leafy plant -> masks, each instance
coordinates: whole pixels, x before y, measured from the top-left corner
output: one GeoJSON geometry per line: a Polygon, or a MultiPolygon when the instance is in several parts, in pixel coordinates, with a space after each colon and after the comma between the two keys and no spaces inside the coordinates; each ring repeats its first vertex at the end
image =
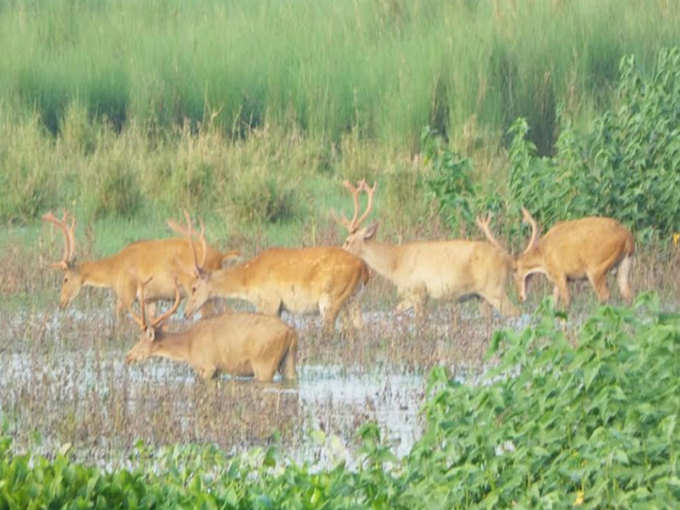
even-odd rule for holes
{"type": "Polygon", "coordinates": [[[427,125],[421,133],[421,144],[425,160],[431,165],[433,176],[427,181],[427,185],[435,197],[439,205],[439,212],[446,223],[454,231],[459,231],[467,225],[474,222],[474,209],[473,202],[478,190],[471,179],[472,167],[470,160],[445,147],[442,138],[427,125]]]}
{"type": "Polygon", "coordinates": [[[554,157],[537,158],[534,145],[526,139],[529,125],[522,119],[518,119],[509,130],[512,140],[510,150],[511,167],[510,186],[514,199],[534,211],[545,225],[557,220],[590,215],[612,216],[640,231],[655,231],[663,235],[671,234],[680,222],[680,147],[680,47],[659,52],[655,73],[646,80],[638,70],[633,56],[623,57],[620,66],[620,79],[616,94],[617,107],[596,119],[590,131],[578,133],[563,118],[563,129],[556,145],[557,152],[554,157]]]}
{"type": "Polygon", "coordinates": [[[583,504],[589,507],[663,506],[680,501],[680,485],[678,477],[678,449],[680,442],[677,425],[680,414],[680,315],[660,313],[655,295],[641,295],[632,309],[602,307],[586,321],[577,336],[577,347],[572,347],[549,300],[543,302],[535,317],[537,325],[521,332],[503,331],[496,334],[489,354],[501,355],[500,366],[486,375],[484,384],[474,387],[447,380],[444,371],[433,372],[429,383],[431,396],[426,405],[427,429],[421,442],[415,446],[406,463],[415,468],[407,492],[415,502],[420,494],[429,494],[429,502],[436,507],[541,507],[583,504]]]}

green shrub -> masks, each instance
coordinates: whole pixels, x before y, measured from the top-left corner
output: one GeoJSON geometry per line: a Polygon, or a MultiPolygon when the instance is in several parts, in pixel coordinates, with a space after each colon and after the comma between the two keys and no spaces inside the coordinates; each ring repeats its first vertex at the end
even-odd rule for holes
{"type": "Polygon", "coordinates": [[[432,176],[427,181],[427,185],[437,201],[442,218],[452,231],[457,232],[464,229],[465,225],[473,223],[475,212],[473,208],[474,197],[478,194],[478,188],[473,184],[472,175],[472,165],[470,160],[445,147],[442,138],[428,127],[423,128],[421,139],[425,161],[431,165],[432,176]]]}
{"type": "Polygon", "coordinates": [[[60,166],[52,157],[52,148],[45,137],[38,115],[34,115],[27,120],[17,122],[13,119],[0,125],[0,191],[2,198],[0,202],[0,222],[31,221],[45,210],[56,206],[59,199],[59,190],[57,184],[59,182],[60,166]]]}
{"type": "Polygon", "coordinates": [[[95,161],[92,167],[82,175],[81,187],[85,190],[90,189],[92,191],[82,193],[81,197],[85,210],[90,217],[97,218],[111,215],[129,218],[138,212],[142,204],[142,195],[139,182],[134,170],[130,168],[129,163],[122,160],[112,160],[108,162],[95,161]]]}
{"type": "Polygon", "coordinates": [[[640,231],[655,231],[665,236],[674,231],[680,223],[680,100],[680,48],[660,51],[653,76],[645,78],[636,67],[634,57],[622,58],[615,107],[596,119],[589,131],[577,132],[565,121],[557,145],[557,154],[551,158],[537,158],[534,145],[526,139],[528,127],[523,118],[515,122],[509,132],[512,138],[510,149],[510,187],[514,200],[533,211],[545,225],[558,220],[590,215],[612,216],[640,231]]]}
{"type": "Polygon", "coordinates": [[[257,224],[261,222],[270,223],[289,221],[301,215],[300,197],[293,179],[283,177],[277,174],[253,173],[236,175],[225,196],[229,214],[241,222],[257,224]]]}
{"type": "Polygon", "coordinates": [[[425,408],[427,423],[425,434],[406,459],[408,487],[400,501],[417,506],[426,496],[430,507],[539,508],[584,505],[590,508],[672,507],[680,503],[680,481],[678,474],[680,443],[680,315],[660,313],[658,301],[654,295],[641,295],[633,308],[600,307],[578,330],[576,348],[571,346],[549,299],[543,302],[536,314],[537,325],[520,332],[504,331],[495,334],[489,354],[500,354],[500,365],[475,386],[450,380],[441,369],[433,373],[429,382],[429,396],[425,408]]]}
{"type": "Polygon", "coordinates": [[[473,231],[478,233],[475,224],[475,220],[478,215],[490,213],[496,214],[504,212],[506,208],[503,198],[497,186],[493,186],[488,190],[484,190],[478,181],[473,179],[474,171],[471,160],[444,146],[444,140],[428,127],[424,127],[421,136],[421,142],[425,159],[431,166],[431,176],[426,182],[429,189],[435,197],[442,220],[446,223],[454,234],[466,237],[473,231]]]}

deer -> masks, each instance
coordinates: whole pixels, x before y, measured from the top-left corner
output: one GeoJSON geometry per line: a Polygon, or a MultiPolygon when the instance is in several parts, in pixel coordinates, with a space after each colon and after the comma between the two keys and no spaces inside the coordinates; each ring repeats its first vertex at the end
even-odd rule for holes
{"type": "MultiPolygon", "coordinates": [[[[136,298],[137,284],[153,274],[155,275],[153,283],[147,290],[147,300],[154,302],[160,300],[171,300],[174,294],[174,278],[179,277],[185,296],[190,288],[191,272],[184,267],[192,265],[193,245],[183,238],[173,238],[132,242],[114,255],[99,259],[77,263],[75,255],[75,217],[71,215],[69,225],[69,214],[65,211],[62,218],[58,218],[51,212],[45,214],[41,219],[56,226],[63,234],[65,243],[62,259],[49,265],[50,267],[64,270],[64,276],[59,303],[60,309],[65,309],[78,294],[83,286],[111,288],[117,296],[116,315],[119,319],[123,311],[131,308],[136,298]]],[[[202,246],[206,272],[222,267],[222,263],[240,256],[239,250],[221,252],[209,246],[204,242],[202,246]]],[[[180,228],[177,224],[169,220],[171,228],[180,228]]],[[[185,210],[186,221],[190,224],[190,217],[185,210]]],[[[200,236],[205,241],[203,224],[200,236]]]]}
{"type": "MultiPolygon", "coordinates": [[[[569,308],[571,301],[570,293],[567,284],[568,280],[588,279],[601,303],[607,302],[611,298],[605,277],[611,269],[618,266],[617,281],[621,295],[628,302],[632,302],[632,292],[628,281],[634,252],[634,239],[631,231],[611,217],[589,217],[559,222],[552,226],[544,236],[539,238],[539,229],[536,221],[526,208],[522,207],[523,222],[531,225],[531,236],[524,251],[515,258],[515,281],[520,301],[526,301],[526,281],[530,274],[543,273],[553,285],[553,299],[557,305],[561,299],[565,308],[569,308]]],[[[485,234],[489,241],[504,249],[495,239],[489,228],[487,219],[486,223],[478,221],[478,225],[485,234]]]]}
{"type": "Polygon", "coordinates": [[[512,258],[506,253],[487,241],[480,241],[456,239],[452,240],[412,241],[397,245],[380,242],[375,239],[379,223],[360,228],[371,211],[377,183],[370,187],[363,178],[355,187],[346,179],[343,184],[353,198],[354,212],[352,219],[330,212],[334,219],[347,230],[348,234],[343,246],[345,250],[361,258],[374,270],[396,286],[400,300],[395,310],[399,314],[413,308],[417,323],[425,321],[425,306],[428,299],[450,298],[456,300],[467,295],[477,295],[483,299],[483,309],[490,305],[506,316],[517,315],[517,310],[506,294],[505,287],[513,266],[512,258]],[[359,218],[359,195],[363,190],[367,195],[367,207],[359,218]]]}
{"type": "Polygon", "coordinates": [[[272,381],[276,372],[280,370],[282,377],[287,380],[296,380],[297,335],[294,329],[275,317],[258,314],[239,312],[229,312],[195,322],[189,329],[181,332],[167,332],[162,328],[164,321],[176,311],[180,302],[180,286],[175,283],[175,301],[171,308],[157,317],[147,320],[145,310],[144,287],[152,280],[153,276],[138,285],[138,293],[140,297],[140,316],[131,311],[131,316],[142,330],[137,342],[128,352],[125,359],[126,364],[144,361],[151,357],[161,357],[189,364],[202,379],[211,380],[219,371],[238,376],[253,376],[258,381],[268,383],[272,381]]]}
{"type": "MultiPolygon", "coordinates": [[[[204,270],[205,256],[200,261],[194,258],[193,279],[185,308],[185,316],[190,317],[208,300],[216,297],[242,299],[254,305],[257,311],[267,315],[280,316],[283,310],[296,314],[320,313],[322,319],[324,335],[332,335],[339,312],[345,312],[346,319],[343,333],[352,336],[364,326],[358,296],[369,280],[368,268],[363,261],[340,248],[319,246],[298,248],[272,247],[261,252],[253,258],[242,263],[210,272],[204,270]]],[[[187,240],[193,244],[193,239],[190,235],[187,240]]]]}

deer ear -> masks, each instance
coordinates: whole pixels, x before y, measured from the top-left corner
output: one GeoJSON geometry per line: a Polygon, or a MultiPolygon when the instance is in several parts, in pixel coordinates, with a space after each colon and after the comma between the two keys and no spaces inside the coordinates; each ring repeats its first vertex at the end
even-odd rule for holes
{"type": "Polygon", "coordinates": [[[372,239],[375,235],[377,231],[379,225],[378,223],[374,223],[374,224],[366,228],[363,237],[364,240],[368,240],[372,239]]]}
{"type": "Polygon", "coordinates": [[[145,336],[146,334],[147,339],[153,342],[155,339],[155,329],[152,327],[147,327],[145,331],[145,336]]]}

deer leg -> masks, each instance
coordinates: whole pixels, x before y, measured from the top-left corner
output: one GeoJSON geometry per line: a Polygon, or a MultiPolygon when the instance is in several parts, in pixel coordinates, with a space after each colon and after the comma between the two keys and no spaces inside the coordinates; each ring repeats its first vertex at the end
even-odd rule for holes
{"type": "Polygon", "coordinates": [[[349,316],[351,320],[352,324],[356,330],[360,330],[364,327],[364,323],[360,305],[359,301],[356,297],[352,297],[346,308],[349,316]]]}
{"type": "Polygon", "coordinates": [[[399,302],[395,308],[395,313],[397,314],[401,314],[414,307],[414,305],[409,299],[405,298],[399,302]]]}
{"type": "Polygon", "coordinates": [[[297,346],[296,342],[293,342],[286,353],[284,358],[282,375],[284,379],[289,380],[297,380],[296,368],[295,370],[297,351],[297,346]]]}
{"type": "Polygon", "coordinates": [[[491,303],[488,298],[482,298],[479,303],[479,312],[483,319],[489,321],[492,317],[492,307],[500,308],[498,303],[491,303]]]}
{"type": "Polygon", "coordinates": [[[318,306],[323,323],[323,331],[324,335],[330,335],[334,334],[336,320],[339,313],[342,302],[334,301],[332,299],[328,294],[324,294],[320,297],[318,306]]]}
{"type": "Polygon", "coordinates": [[[592,286],[598,297],[599,302],[602,303],[608,301],[610,294],[606,282],[606,268],[604,271],[598,270],[592,272],[588,272],[587,276],[592,286]]]}
{"type": "Polygon", "coordinates": [[[215,375],[216,371],[216,367],[212,366],[194,366],[193,368],[203,380],[208,380],[212,379],[215,375]]]}
{"type": "Polygon", "coordinates": [[[488,321],[491,317],[491,305],[505,317],[511,317],[519,315],[519,311],[502,290],[500,294],[490,295],[481,295],[485,301],[480,302],[480,311],[486,310],[486,314],[483,314],[488,321]],[[481,307],[485,306],[485,308],[481,307]]]}
{"type": "Polygon", "coordinates": [[[565,309],[570,306],[570,295],[567,283],[567,279],[566,275],[562,274],[553,278],[555,285],[553,292],[553,296],[555,297],[555,305],[557,305],[560,297],[562,298],[565,309]]]}
{"type": "Polygon", "coordinates": [[[401,299],[395,308],[395,314],[401,314],[412,308],[413,308],[416,316],[422,315],[424,303],[423,302],[427,296],[424,286],[421,290],[420,286],[419,288],[410,289],[403,291],[400,295],[401,299]]]}
{"type": "Polygon", "coordinates": [[[618,268],[617,279],[618,286],[621,294],[629,304],[632,300],[632,293],[629,284],[629,273],[631,268],[632,262],[632,258],[630,255],[626,255],[622,260],[618,268]]]}
{"type": "Polygon", "coordinates": [[[252,363],[253,371],[255,379],[261,382],[271,382],[273,378],[276,371],[276,365],[270,362],[261,362],[257,363],[252,363]]]}
{"type": "Polygon", "coordinates": [[[414,299],[414,310],[416,323],[420,325],[424,323],[426,316],[425,312],[425,308],[427,301],[427,294],[426,289],[423,287],[415,290],[413,297],[414,299]]]}
{"type": "Polygon", "coordinates": [[[117,297],[116,310],[116,322],[120,322],[124,314],[131,310],[134,302],[137,298],[137,291],[135,283],[130,279],[126,280],[119,287],[115,289],[117,297]]]}
{"type": "Polygon", "coordinates": [[[341,309],[339,313],[341,313],[343,325],[343,334],[354,339],[357,333],[357,332],[364,328],[364,323],[359,302],[354,295],[345,304],[341,309]]]}
{"type": "Polygon", "coordinates": [[[553,296],[553,301],[556,305],[559,301],[559,295],[560,297],[559,287],[556,285],[554,285],[553,287],[552,298],[553,296]]]}
{"type": "Polygon", "coordinates": [[[449,313],[452,326],[451,326],[453,330],[457,330],[459,326],[460,321],[460,317],[459,308],[457,305],[457,301],[454,300],[449,313]]]}

